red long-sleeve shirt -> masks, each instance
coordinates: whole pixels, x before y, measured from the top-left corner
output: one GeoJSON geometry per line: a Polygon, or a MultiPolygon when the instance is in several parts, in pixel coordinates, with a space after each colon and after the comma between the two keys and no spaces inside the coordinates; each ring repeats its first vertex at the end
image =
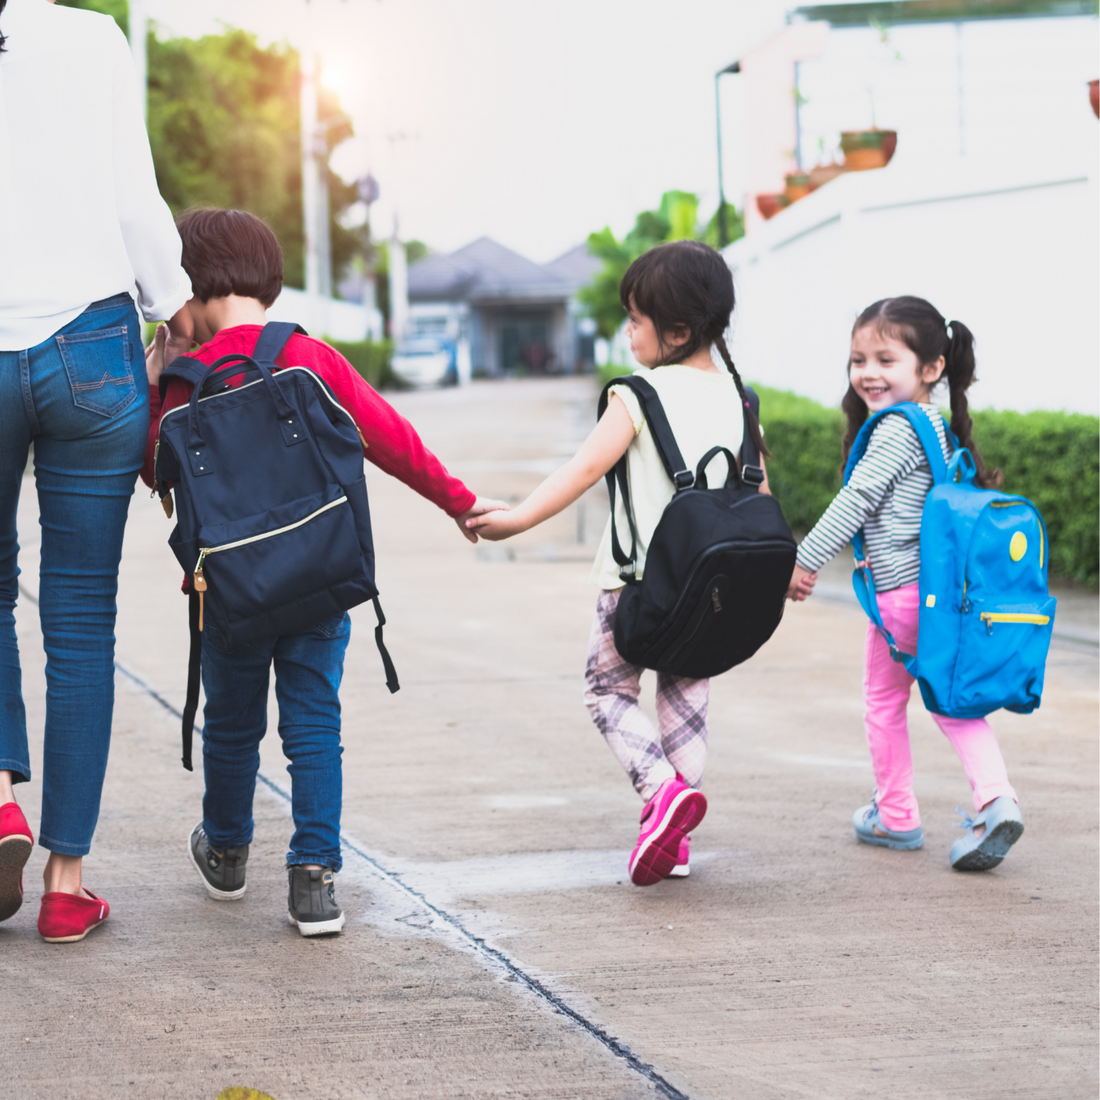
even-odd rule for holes
{"type": "MultiPolygon", "coordinates": [[[[301,366],[312,370],[327,383],[339,403],[353,417],[365,441],[365,458],[388,474],[392,475],[454,518],[471,509],[476,495],[449,473],[435,455],[426,448],[412,425],[386,402],[337,351],[321,341],[295,333],[275,361],[278,367],[301,366]]],[[[162,413],[189,400],[193,386],[184,380],[172,378],[169,382],[162,406],[158,387],[150,388],[150,431],[141,478],[151,488],[154,484],[153,458],[162,413]]],[[[242,325],[222,330],[190,356],[208,364],[229,354],[251,354],[263,328],[258,325],[242,325]]]]}

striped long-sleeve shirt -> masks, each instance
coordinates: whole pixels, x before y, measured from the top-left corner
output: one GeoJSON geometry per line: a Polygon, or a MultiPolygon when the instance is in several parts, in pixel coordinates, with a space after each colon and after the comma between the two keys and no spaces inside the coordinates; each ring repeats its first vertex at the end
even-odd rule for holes
{"type": "MultiPolygon", "coordinates": [[[[851,478],[800,545],[797,560],[800,567],[815,573],[843,547],[862,526],[864,533],[864,546],[877,591],[889,591],[918,581],[920,564],[920,526],[924,502],[934,483],[925,453],[913,427],[903,415],[883,417],[874,429],[863,457],[855,466],[851,478]]],[[[926,404],[921,406],[934,426],[946,459],[950,453],[943,418],[936,406],[926,404]]]]}

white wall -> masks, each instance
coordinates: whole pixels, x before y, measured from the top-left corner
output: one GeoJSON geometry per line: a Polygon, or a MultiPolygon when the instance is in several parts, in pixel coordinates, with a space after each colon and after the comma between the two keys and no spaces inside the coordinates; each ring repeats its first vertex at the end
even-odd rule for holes
{"type": "Polygon", "coordinates": [[[935,172],[895,161],[887,169],[844,175],[787,209],[724,252],[734,274],[738,302],[733,319],[732,352],[744,377],[837,404],[844,392],[851,325],[860,311],[879,298],[907,293],[927,298],[950,320],[958,318],[976,333],[979,381],[970,393],[976,408],[1055,409],[1100,414],[1100,226],[1097,181],[1097,127],[1093,125],[1090,143],[1057,167],[1048,161],[1011,171],[960,159],[935,172]]]}
{"type": "Polygon", "coordinates": [[[356,303],[321,297],[310,298],[303,290],[284,287],[276,301],[267,312],[270,320],[291,321],[302,325],[311,336],[345,341],[382,340],[383,322],[381,314],[377,309],[356,303]]]}

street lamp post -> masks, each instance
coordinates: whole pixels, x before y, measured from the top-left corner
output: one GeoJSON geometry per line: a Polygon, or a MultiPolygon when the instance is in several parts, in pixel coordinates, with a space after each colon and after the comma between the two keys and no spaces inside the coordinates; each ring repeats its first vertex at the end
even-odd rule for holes
{"type": "Polygon", "coordinates": [[[724,248],[729,242],[729,238],[723,180],[722,132],[720,109],[719,80],[722,75],[740,73],[740,61],[736,61],[715,73],[715,87],[716,124],[719,198],[718,215],[718,227],[719,249],[724,248]]]}

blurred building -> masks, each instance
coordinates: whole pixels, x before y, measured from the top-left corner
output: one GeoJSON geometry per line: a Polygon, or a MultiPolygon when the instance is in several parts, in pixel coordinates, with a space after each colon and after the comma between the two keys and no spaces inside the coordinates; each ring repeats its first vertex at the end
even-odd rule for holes
{"type": "Polygon", "coordinates": [[[1088,81],[1097,76],[1096,21],[1083,4],[1062,0],[904,0],[897,2],[818,4],[798,10],[795,22],[740,62],[750,118],[773,123],[749,127],[749,178],[755,191],[784,192],[785,177],[840,158],[839,131],[896,130],[896,153],[885,168],[841,174],[765,220],[753,194],[746,195],[749,233],[725,251],[738,293],[732,349],[745,376],[836,404],[845,390],[850,328],[859,311],[880,297],[917,294],[972,328],[978,341],[978,383],[972,393],[975,406],[1100,412],[1100,196],[1100,125],[1090,106],[1088,81]]]}
{"type": "Polygon", "coordinates": [[[576,292],[589,281],[600,264],[581,245],[546,265],[533,262],[485,236],[452,253],[428,256],[408,268],[409,319],[406,332],[409,337],[433,336],[469,342],[473,372],[484,375],[573,373],[593,369],[592,335],[577,305],[576,292]]]}

